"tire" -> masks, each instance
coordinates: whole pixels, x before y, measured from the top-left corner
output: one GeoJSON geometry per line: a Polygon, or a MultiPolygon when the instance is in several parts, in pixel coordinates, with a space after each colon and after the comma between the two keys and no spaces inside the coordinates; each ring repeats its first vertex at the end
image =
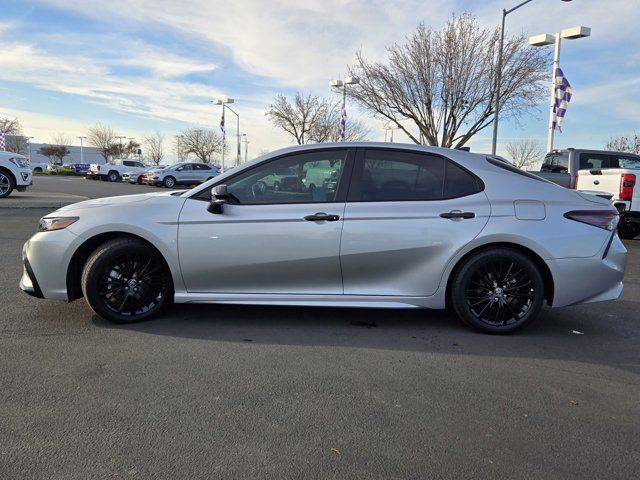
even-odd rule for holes
{"type": "Polygon", "coordinates": [[[523,328],[538,317],[545,298],[543,278],[536,264],[528,257],[519,251],[502,247],[479,251],[468,258],[457,268],[452,278],[450,293],[450,303],[455,313],[463,322],[484,333],[495,334],[507,334],[523,328]]]}
{"type": "Polygon", "coordinates": [[[173,285],[170,271],[161,255],[142,241],[129,238],[121,238],[106,242],[92,253],[82,271],[81,286],[86,301],[96,314],[109,321],[116,323],[132,323],[150,319],[160,314],[173,300],[173,285]]]}
{"type": "Polygon", "coordinates": [[[0,169],[0,198],[5,198],[9,196],[15,188],[15,180],[12,174],[5,170],[0,169]]]}
{"type": "Polygon", "coordinates": [[[627,222],[623,219],[620,223],[618,227],[618,234],[621,239],[625,239],[629,240],[634,238],[640,234],[640,226],[634,225],[627,222]]]}
{"type": "Polygon", "coordinates": [[[175,178],[171,176],[168,176],[164,178],[163,183],[164,187],[168,188],[172,188],[175,186],[176,182],[175,178]]]}
{"type": "Polygon", "coordinates": [[[117,171],[110,171],[107,176],[108,180],[111,182],[115,182],[119,180],[120,178],[120,177],[117,171]]]}
{"type": "Polygon", "coordinates": [[[281,188],[280,183],[281,182],[275,181],[273,186],[273,190],[276,191],[280,191],[281,188]]]}
{"type": "Polygon", "coordinates": [[[36,167],[35,169],[34,167],[33,173],[42,173],[42,168],[38,167],[36,167]]]}

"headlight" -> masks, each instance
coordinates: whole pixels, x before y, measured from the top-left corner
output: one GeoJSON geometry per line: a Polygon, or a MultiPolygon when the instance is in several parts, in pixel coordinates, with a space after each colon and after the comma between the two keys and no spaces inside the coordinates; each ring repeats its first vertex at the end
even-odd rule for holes
{"type": "Polygon", "coordinates": [[[16,166],[20,168],[24,168],[28,166],[29,164],[29,160],[25,158],[15,157],[9,159],[9,161],[16,165],[16,166]]]}
{"type": "Polygon", "coordinates": [[[58,230],[64,229],[79,220],[79,217],[44,217],[40,219],[39,224],[38,231],[43,232],[58,230]]]}

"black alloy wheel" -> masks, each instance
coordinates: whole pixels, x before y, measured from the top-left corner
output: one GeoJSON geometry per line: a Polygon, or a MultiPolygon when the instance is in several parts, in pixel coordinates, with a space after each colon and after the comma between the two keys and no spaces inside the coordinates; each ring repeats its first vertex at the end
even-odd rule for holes
{"type": "Polygon", "coordinates": [[[479,252],[471,257],[466,262],[454,275],[451,293],[453,307],[457,314],[464,322],[485,333],[509,333],[522,328],[538,316],[544,301],[544,282],[536,265],[529,257],[517,251],[506,248],[497,248],[479,252]]]}
{"type": "Polygon", "coordinates": [[[148,319],[160,313],[173,297],[171,274],[162,256],[143,242],[138,240],[125,238],[110,241],[101,246],[92,254],[84,268],[82,278],[82,286],[84,295],[92,309],[100,316],[115,323],[130,323],[148,319]]]}

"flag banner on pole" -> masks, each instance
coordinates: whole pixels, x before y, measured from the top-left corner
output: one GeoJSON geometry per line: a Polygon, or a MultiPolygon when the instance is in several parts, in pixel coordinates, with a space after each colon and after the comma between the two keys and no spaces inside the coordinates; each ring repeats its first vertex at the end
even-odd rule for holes
{"type": "Polygon", "coordinates": [[[563,72],[560,68],[557,68],[555,74],[555,100],[553,110],[554,117],[553,124],[553,129],[561,131],[561,125],[573,93],[571,86],[568,81],[563,72]]]}
{"type": "Polygon", "coordinates": [[[6,149],[5,134],[3,130],[0,130],[0,149],[3,151],[7,150],[6,149]]]}
{"type": "Polygon", "coordinates": [[[222,138],[223,150],[225,145],[226,139],[225,122],[225,118],[224,109],[223,107],[223,112],[221,118],[220,124],[220,128],[222,133],[222,138]]]}
{"type": "Polygon", "coordinates": [[[343,101],[341,106],[340,117],[340,135],[339,140],[342,141],[340,142],[345,141],[346,125],[346,116],[347,118],[345,102],[343,101]]]}

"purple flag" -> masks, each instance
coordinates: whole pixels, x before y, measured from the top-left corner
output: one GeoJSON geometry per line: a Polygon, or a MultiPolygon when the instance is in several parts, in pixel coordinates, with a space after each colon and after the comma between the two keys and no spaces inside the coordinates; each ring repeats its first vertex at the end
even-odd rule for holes
{"type": "Polygon", "coordinates": [[[553,123],[553,130],[557,129],[561,132],[561,124],[573,94],[572,88],[564,74],[560,68],[557,68],[555,74],[555,99],[553,109],[554,118],[553,123]]]}

